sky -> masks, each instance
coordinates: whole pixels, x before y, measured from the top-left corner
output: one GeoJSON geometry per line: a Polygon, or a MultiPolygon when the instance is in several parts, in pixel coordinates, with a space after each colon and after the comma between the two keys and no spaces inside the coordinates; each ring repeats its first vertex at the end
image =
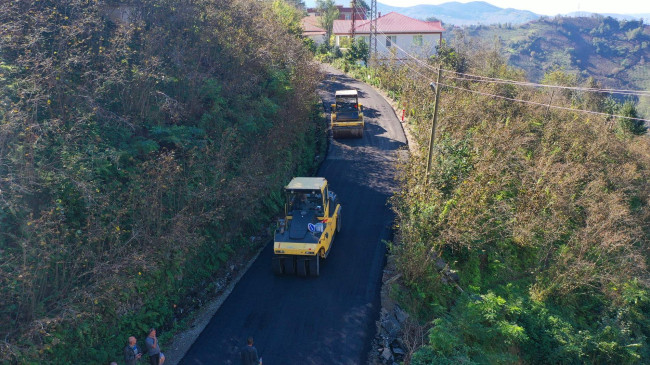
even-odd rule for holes
{"type": "MultiPolygon", "coordinates": [[[[578,11],[582,12],[628,14],[635,14],[650,13],[650,1],[646,0],[538,0],[482,0],[501,8],[512,8],[522,10],[528,10],[541,15],[551,15],[564,14],[578,11]]],[[[378,0],[378,2],[388,5],[404,7],[422,4],[438,5],[452,0],[378,0]]],[[[336,0],[336,4],[349,4],[349,0],[336,0]]],[[[453,0],[463,3],[469,2],[474,0],[453,0]]]]}

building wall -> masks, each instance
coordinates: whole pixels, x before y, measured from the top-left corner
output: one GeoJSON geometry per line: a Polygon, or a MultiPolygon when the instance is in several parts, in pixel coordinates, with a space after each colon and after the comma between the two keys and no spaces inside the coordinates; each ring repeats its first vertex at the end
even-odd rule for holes
{"type": "MultiPolygon", "coordinates": [[[[410,58],[405,52],[418,57],[425,58],[435,54],[436,48],[439,44],[441,40],[441,33],[435,34],[378,34],[377,39],[377,50],[379,58],[390,57],[393,52],[399,58],[410,58]],[[391,36],[391,46],[387,48],[386,37],[391,36]],[[419,43],[418,39],[421,39],[421,46],[419,43]],[[417,36],[416,40],[413,36],[417,36]]],[[[356,35],[355,39],[362,39],[369,45],[369,35],[356,35]]],[[[337,35],[335,44],[340,47],[343,38],[350,38],[347,36],[341,36],[337,35]]]]}
{"type": "Polygon", "coordinates": [[[316,45],[319,45],[325,43],[326,37],[326,35],[309,35],[308,37],[313,40],[316,45]]]}
{"type": "Polygon", "coordinates": [[[435,54],[437,44],[438,46],[441,39],[441,34],[379,34],[377,37],[377,51],[380,57],[390,56],[392,52],[399,58],[408,58],[407,52],[412,55],[419,57],[425,58],[435,54]],[[391,38],[391,44],[389,47],[386,39],[389,35],[391,38]]]}
{"type": "MultiPolygon", "coordinates": [[[[352,19],[353,11],[351,8],[339,8],[339,19],[342,20],[350,20],[352,19]]],[[[363,20],[366,18],[365,13],[359,10],[358,9],[355,13],[354,11],[355,20],[363,20]]]]}

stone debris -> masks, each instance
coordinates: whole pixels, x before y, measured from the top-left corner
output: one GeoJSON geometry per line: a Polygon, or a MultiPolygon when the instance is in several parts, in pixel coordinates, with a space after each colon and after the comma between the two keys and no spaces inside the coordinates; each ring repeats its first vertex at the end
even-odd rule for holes
{"type": "Polygon", "coordinates": [[[397,346],[393,347],[392,346],[392,351],[395,356],[396,357],[400,356],[404,356],[405,354],[404,350],[401,348],[397,346]]]}
{"type": "Polygon", "coordinates": [[[378,362],[374,362],[373,364],[391,365],[404,359],[405,353],[403,342],[401,338],[403,331],[403,327],[409,316],[406,312],[397,305],[394,305],[393,309],[389,311],[383,307],[380,313],[380,319],[378,322],[378,333],[375,339],[375,347],[379,356],[377,358],[378,362]]]}
{"type": "Polygon", "coordinates": [[[395,316],[400,325],[403,325],[408,318],[409,316],[405,311],[398,306],[396,305],[394,310],[395,316]]]}
{"type": "Polygon", "coordinates": [[[390,349],[386,347],[382,351],[381,357],[387,362],[392,360],[394,358],[390,349]]]}

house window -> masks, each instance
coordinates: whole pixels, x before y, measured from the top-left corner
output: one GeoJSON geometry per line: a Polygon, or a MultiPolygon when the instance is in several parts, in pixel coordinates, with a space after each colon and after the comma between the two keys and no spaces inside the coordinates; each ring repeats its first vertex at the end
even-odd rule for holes
{"type": "Polygon", "coordinates": [[[394,44],[396,44],[396,36],[386,36],[386,47],[390,47],[394,44]]]}
{"type": "Polygon", "coordinates": [[[345,19],[346,20],[351,20],[351,15],[346,13],[345,15],[344,13],[345,19]]]}
{"type": "Polygon", "coordinates": [[[421,35],[413,35],[413,44],[416,46],[420,46],[420,48],[423,44],[423,36],[421,35]]]}

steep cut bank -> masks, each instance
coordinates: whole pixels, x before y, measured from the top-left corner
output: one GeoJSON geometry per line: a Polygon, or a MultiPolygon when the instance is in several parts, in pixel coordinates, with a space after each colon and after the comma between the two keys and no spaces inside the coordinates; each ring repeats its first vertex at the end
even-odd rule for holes
{"type": "Polygon", "coordinates": [[[315,155],[324,151],[323,127],[314,108],[319,74],[298,38],[279,22],[269,3],[250,0],[126,1],[69,1],[3,2],[0,6],[0,227],[0,335],[0,362],[105,363],[118,357],[129,334],[143,339],[147,327],[158,327],[165,340],[195,304],[190,294],[209,289],[210,277],[224,268],[231,258],[247,254],[261,245],[256,238],[282,203],[278,188],[294,174],[305,174],[313,167],[315,155]]]}
{"type": "MultiPolygon", "coordinates": [[[[536,91],[508,84],[480,84],[446,79],[442,82],[457,88],[443,88],[432,172],[427,181],[424,175],[432,113],[432,98],[425,79],[413,78],[402,68],[383,67],[377,74],[387,88],[411,108],[411,127],[417,144],[409,160],[402,163],[402,191],[392,199],[398,216],[399,238],[391,250],[402,279],[392,294],[414,319],[403,339],[410,364],[453,363],[648,363],[650,355],[647,338],[650,334],[650,276],[648,272],[650,232],[650,144],[643,128],[637,129],[627,120],[549,108],[532,107],[498,97],[544,102],[553,91],[536,91]]],[[[494,53],[471,56],[442,52],[440,60],[446,69],[509,80],[523,80],[521,71],[510,68],[494,53]],[[464,71],[453,68],[465,64],[464,71]]],[[[552,104],[569,108],[593,110],[604,97],[585,93],[568,92],[556,94],[552,104]]],[[[557,71],[546,76],[550,82],[564,79],[557,71]]]]}
{"type": "MultiPolygon", "coordinates": [[[[380,338],[382,362],[403,361],[412,364],[493,364],[602,363],[641,364],[650,360],[650,275],[648,271],[650,232],[650,141],[642,120],[587,113],[582,111],[600,111],[605,101],[612,103],[611,114],[636,118],[634,102],[617,103],[602,94],[581,90],[532,89],[506,81],[525,81],[524,71],[507,66],[496,50],[477,49],[465,53],[443,45],[429,65],[389,61],[370,69],[347,64],[352,74],[382,88],[404,108],[410,135],[410,156],[400,163],[401,188],[392,201],[397,217],[396,241],[389,245],[392,272],[385,279],[391,295],[409,315],[393,310],[382,317],[381,327],[388,337],[380,338]],[[444,68],[440,104],[431,175],[425,176],[435,98],[428,82],[435,80],[438,63],[444,68]],[[480,75],[503,81],[494,83],[447,77],[455,72],[480,75]],[[522,100],[546,106],[540,107],[512,100],[522,100]]],[[[553,70],[544,76],[544,83],[568,86],[569,74],[553,70]]]]}

